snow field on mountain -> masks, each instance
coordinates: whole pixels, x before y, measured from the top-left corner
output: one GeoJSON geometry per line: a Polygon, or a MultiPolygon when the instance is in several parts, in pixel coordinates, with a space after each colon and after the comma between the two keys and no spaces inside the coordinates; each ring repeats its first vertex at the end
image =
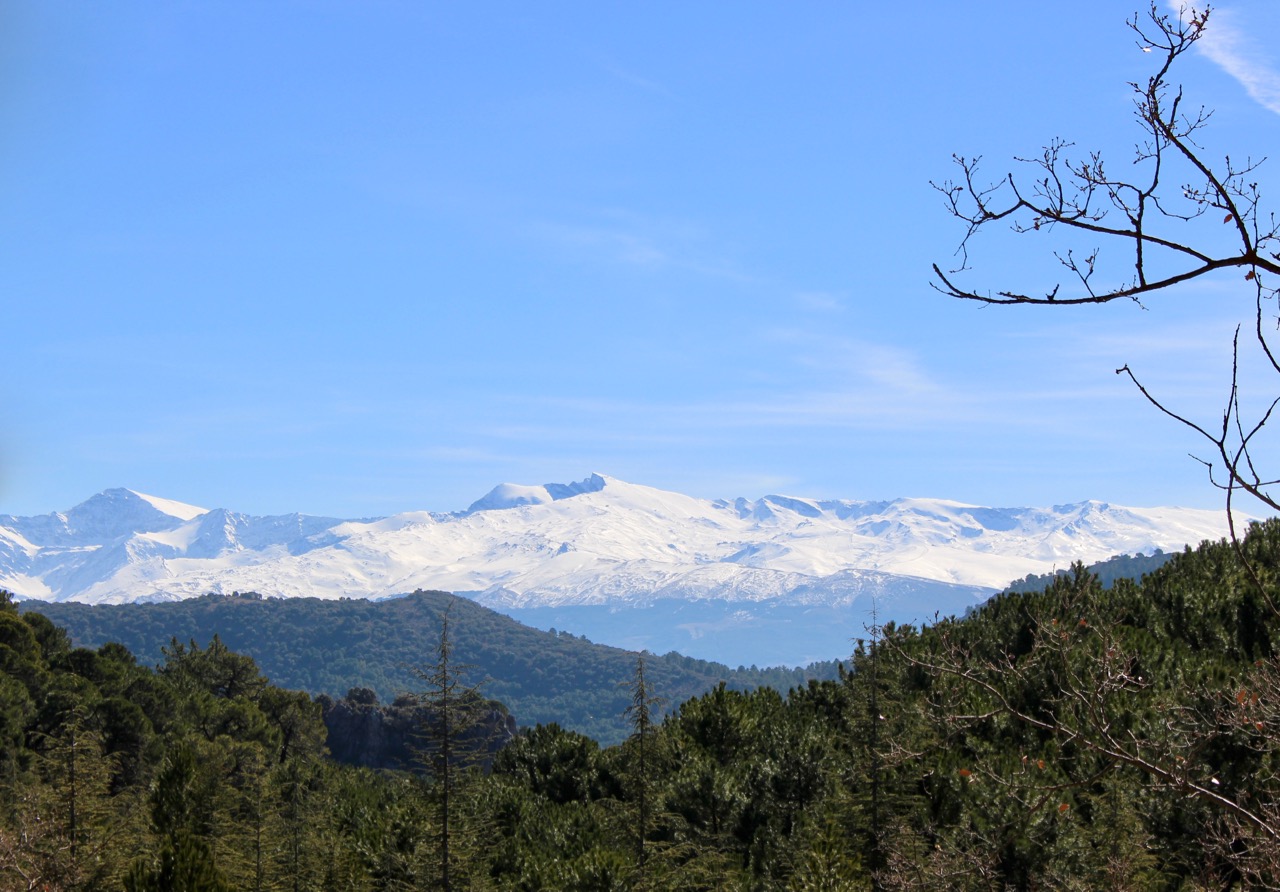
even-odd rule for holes
{"type": "Polygon", "coordinates": [[[64,513],[31,517],[0,517],[0,585],[29,598],[116,603],[194,597],[209,592],[256,591],[268,596],[387,597],[420,588],[463,592],[493,606],[627,605],[669,599],[833,605],[851,602],[870,593],[920,589],[911,580],[933,581],[993,591],[1016,579],[1118,554],[1178,549],[1226,533],[1222,512],[1172,508],[1125,508],[1094,501],[1049,508],[991,508],[920,498],[881,502],[806,499],[786,496],[710,501],[594,475],[573,484],[500,485],[463,512],[448,515],[414,511],[369,521],[291,515],[255,518],[223,509],[208,510],[127,490],[109,490],[64,513]]]}

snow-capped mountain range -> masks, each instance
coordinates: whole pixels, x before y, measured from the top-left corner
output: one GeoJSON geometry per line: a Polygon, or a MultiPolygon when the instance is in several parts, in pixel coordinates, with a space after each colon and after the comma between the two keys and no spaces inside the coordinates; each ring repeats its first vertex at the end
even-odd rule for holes
{"type": "Polygon", "coordinates": [[[703,500],[594,474],[577,484],[500,485],[465,510],[450,514],[410,512],[379,519],[354,520],[298,515],[255,517],[223,509],[208,510],[119,488],[106,491],[65,512],[33,517],[0,516],[0,586],[29,599],[110,603],[181,599],[212,592],[255,591],[264,595],[381,598],[422,588],[461,592],[498,609],[637,605],[669,600],[834,607],[874,594],[891,598],[895,590],[950,593],[951,602],[936,605],[944,613],[962,609],[1020,577],[1121,554],[1175,549],[1226,534],[1222,511],[1169,508],[1126,508],[1093,501],[1048,508],[987,508],[928,498],[872,502],[768,496],[755,500],[703,500]]]}

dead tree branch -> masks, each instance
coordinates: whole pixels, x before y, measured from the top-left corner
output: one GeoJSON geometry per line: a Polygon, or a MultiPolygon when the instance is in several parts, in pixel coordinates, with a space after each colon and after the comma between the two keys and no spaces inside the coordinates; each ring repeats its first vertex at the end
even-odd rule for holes
{"type": "MultiPolygon", "coordinates": [[[[1196,138],[1210,121],[1211,111],[1186,108],[1182,87],[1171,84],[1170,71],[1207,31],[1211,10],[1185,7],[1176,15],[1163,14],[1153,2],[1145,19],[1137,16],[1128,22],[1141,50],[1157,55],[1160,65],[1145,83],[1133,83],[1135,120],[1142,134],[1136,145],[1131,173],[1114,177],[1100,151],[1074,155],[1072,142],[1054,138],[1036,157],[1015,159],[1031,169],[1030,176],[1007,175],[990,183],[981,178],[978,157],[952,156],[960,172],[954,179],[931,183],[942,196],[948,213],[965,224],[955,269],[933,264],[934,288],[948,297],[990,304],[1068,305],[1101,304],[1126,298],[1138,303],[1178,286],[1234,270],[1254,292],[1252,336],[1267,371],[1280,375],[1275,302],[1280,289],[1280,222],[1262,209],[1259,186],[1252,176],[1265,159],[1209,161],[1196,138]],[[1034,240],[1072,235],[1093,247],[1051,247],[1045,258],[1057,271],[1056,281],[1040,291],[1024,288],[980,290],[961,281],[970,270],[970,247],[976,235],[994,226],[1034,240]],[[1230,235],[1224,240],[1202,228],[1220,216],[1230,235]]],[[[1229,518],[1235,507],[1234,495],[1241,492],[1273,511],[1280,511],[1280,479],[1259,468],[1264,431],[1280,403],[1280,395],[1251,411],[1241,407],[1241,344],[1237,327],[1230,382],[1220,425],[1196,422],[1154,395],[1127,365],[1118,369],[1159,412],[1191,430],[1211,447],[1211,458],[1193,457],[1207,468],[1211,484],[1225,493],[1229,518]]]]}

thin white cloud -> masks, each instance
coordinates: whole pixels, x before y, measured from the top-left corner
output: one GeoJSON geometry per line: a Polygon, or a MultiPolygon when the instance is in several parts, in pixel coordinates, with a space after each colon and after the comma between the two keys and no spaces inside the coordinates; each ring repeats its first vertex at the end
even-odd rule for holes
{"type": "MultiPolygon", "coordinates": [[[[1198,50],[1240,83],[1251,98],[1270,111],[1280,114],[1280,73],[1273,64],[1273,52],[1252,37],[1252,32],[1235,10],[1214,7],[1204,34],[1196,44],[1198,50]]],[[[1192,10],[1180,0],[1170,0],[1169,6],[1178,14],[1188,16],[1192,10]]]]}
{"type": "Polygon", "coordinates": [[[615,64],[607,60],[601,60],[601,66],[606,73],[620,81],[634,87],[669,98],[673,95],[663,84],[615,64]]]}
{"type": "Polygon", "coordinates": [[[539,416],[575,420],[574,441],[708,442],[724,438],[726,431],[796,429],[895,431],[958,426],[968,428],[997,412],[990,395],[967,392],[937,380],[924,358],[909,350],[861,340],[794,332],[774,332],[774,361],[789,371],[747,387],[715,395],[697,394],[688,399],[660,397],[648,400],[583,399],[570,397],[543,397],[538,404],[553,411],[522,415],[486,430],[489,435],[518,439],[566,438],[563,421],[545,427],[539,416]]]}
{"type": "Polygon", "coordinates": [[[655,219],[617,210],[599,212],[597,221],[579,223],[541,222],[533,224],[530,231],[539,240],[579,254],[604,259],[625,265],[654,269],[680,269],[715,278],[752,283],[754,277],[723,256],[707,233],[700,227],[684,221],[655,219]]]}
{"type": "Polygon", "coordinates": [[[653,267],[665,265],[671,262],[670,253],[645,236],[636,233],[602,227],[580,226],[557,224],[544,224],[537,228],[541,235],[564,246],[627,264],[653,267]]]}
{"type": "Polygon", "coordinates": [[[844,300],[838,295],[830,292],[818,291],[804,291],[793,294],[793,301],[803,309],[819,312],[832,312],[844,310],[844,300]]]}
{"type": "Polygon", "coordinates": [[[775,329],[768,334],[769,339],[789,350],[791,366],[809,370],[813,380],[822,382],[843,381],[848,386],[871,389],[878,393],[890,393],[895,400],[936,396],[947,393],[949,388],[934,376],[927,361],[912,349],[850,337],[797,328],[775,329]]]}

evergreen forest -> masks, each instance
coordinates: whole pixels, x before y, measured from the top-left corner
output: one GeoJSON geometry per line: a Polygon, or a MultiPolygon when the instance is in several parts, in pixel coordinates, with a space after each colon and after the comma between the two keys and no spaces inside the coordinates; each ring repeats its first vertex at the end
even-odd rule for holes
{"type": "MultiPolygon", "coordinates": [[[[419,591],[404,597],[373,601],[361,599],[264,598],[254,592],[226,597],[214,595],[168,603],[112,605],[22,602],[20,609],[38,610],[68,631],[74,644],[94,648],[111,641],[123,644],[146,666],[160,663],[170,642],[207,642],[215,637],[236,652],[251,656],[275,685],[337,698],[354,688],[367,688],[386,704],[416,687],[416,670],[437,640],[443,616],[451,615],[457,664],[467,667],[466,681],[507,706],[522,725],[556,722],[611,745],[628,737],[626,683],[634,668],[634,655],[618,648],[596,644],[567,632],[536,630],[467,599],[447,593],[419,591]]],[[[769,686],[783,691],[812,679],[836,679],[839,660],[813,664],[802,669],[730,667],[673,653],[648,658],[649,678],[673,705],[724,683],[733,690],[769,686]]]]}
{"type": "MultiPolygon", "coordinates": [[[[1268,520],[1237,543],[1210,543],[1179,553],[1138,581],[1117,578],[1108,588],[1080,565],[1034,592],[1005,592],[968,615],[921,628],[885,626],[853,646],[849,668],[784,689],[718,685],[696,696],[674,700],[652,655],[631,655],[620,711],[630,733],[615,746],[549,722],[522,730],[498,746],[475,729],[501,709],[475,690],[458,658],[469,614],[444,612],[400,702],[417,707],[416,759],[402,771],[339,764],[327,755],[325,712],[338,702],[277,686],[253,659],[214,637],[207,645],[171,640],[153,669],[118,641],[83,648],[47,616],[0,597],[0,890],[701,890],[1058,889],[1171,890],[1275,888],[1280,882],[1280,664],[1275,651],[1280,634],[1280,522],[1268,520]]],[[[355,690],[343,702],[373,708],[376,692],[355,690]]]]}

